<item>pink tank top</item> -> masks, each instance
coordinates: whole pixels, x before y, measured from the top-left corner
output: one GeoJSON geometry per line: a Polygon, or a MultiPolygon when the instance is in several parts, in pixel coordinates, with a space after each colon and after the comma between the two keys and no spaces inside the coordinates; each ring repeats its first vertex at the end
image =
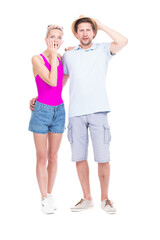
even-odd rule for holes
{"type": "MultiPolygon", "coordinates": [[[[61,94],[62,94],[62,90],[63,84],[62,86],[63,74],[63,67],[61,62],[59,58],[57,57],[59,61],[59,64],[57,68],[57,86],[55,87],[49,85],[41,79],[39,75],[37,74],[35,78],[36,83],[37,87],[38,95],[37,101],[44,104],[55,106],[59,105],[63,103],[63,100],[61,94]]],[[[42,57],[44,61],[45,65],[48,69],[50,72],[51,66],[45,57],[41,54],[40,54],[42,57]]]]}

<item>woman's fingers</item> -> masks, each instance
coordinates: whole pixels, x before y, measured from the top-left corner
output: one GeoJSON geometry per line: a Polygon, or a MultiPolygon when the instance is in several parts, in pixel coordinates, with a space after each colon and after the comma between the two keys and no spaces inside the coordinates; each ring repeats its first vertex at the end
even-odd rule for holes
{"type": "Polygon", "coordinates": [[[53,39],[50,39],[50,46],[52,50],[53,48],[53,39]]]}
{"type": "Polygon", "coordinates": [[[58,50],[56,49],[58,49],[58,45],[55,41],[53,45],[54,49],[58,50]]]}
{"type": "Polygon", "coordinates": [[[49,50],[49,39],[47,39],[47,44],[49,50]]]}
{"type": "Polygon", "coordinates": [[[54,39],[49,38],[51,39],[47,39],[47,42],[48,50],[51,51],[54,49],[58,50],[56,49],[58,49],[58,44],[57,43],[52,40],[54,39]]]}
{"type": "Polygon", "coordinates": [[[48,49],[51,50],[52,48],[52,39],[48,39],[48,49]]]}

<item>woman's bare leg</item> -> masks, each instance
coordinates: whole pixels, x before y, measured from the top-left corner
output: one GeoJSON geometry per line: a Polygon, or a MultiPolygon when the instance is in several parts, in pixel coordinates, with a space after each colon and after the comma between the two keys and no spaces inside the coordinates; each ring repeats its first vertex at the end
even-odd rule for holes
{"type": "Polygon", "coordinates": [[[45,197],[47,197],[47,190],[48,176],[46,164],[47,164],[47,140],[48,134],[41,134],[33,133],[36,150],[37,162],[36,169],[37,179],[38,183],[42,198],[45,197]]]}
{"type": "Polygon", "coordinates": [[[57,172],[57,160],[58,152],[62,138],[62,134],[60,133],[53,133],[49,132],[48,135],[48,165],[47,169],[48,173],[48,177],[47,192],[50,193],[52,192],[52,190],[55,180],[57,172]]]}

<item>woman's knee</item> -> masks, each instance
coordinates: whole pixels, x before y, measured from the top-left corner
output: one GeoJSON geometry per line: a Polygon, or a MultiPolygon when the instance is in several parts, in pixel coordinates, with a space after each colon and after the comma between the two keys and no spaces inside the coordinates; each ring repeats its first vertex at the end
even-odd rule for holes
{"type": "Polygon", "coordinates": [[[47,161],[47,154],[45,153],[40,152],[42,153],[37,153],[37,163],[42,165],[46,165],[47,161]]]}
{"type": "Polygon", "coordinates": [[[49,152],[48,155],[48,162],[51,164],[55,164],[57,161],[58,153],[53,153],[49,152]]]}

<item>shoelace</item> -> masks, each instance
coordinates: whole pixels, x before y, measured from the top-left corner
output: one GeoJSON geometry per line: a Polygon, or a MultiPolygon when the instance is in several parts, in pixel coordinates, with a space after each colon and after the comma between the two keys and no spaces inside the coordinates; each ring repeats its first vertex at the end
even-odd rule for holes
{"type": "Polygon", "coordinates": [[[108,198],[105,203],[105,206],[110,205],[112,208],[113,206],[110,200],[108,198]]]}
{"type": "Polygon", "coordinates": [[[80,204],[85,200],[83,199],[81,199],[75,206],[79,205],[80,204]]]}

